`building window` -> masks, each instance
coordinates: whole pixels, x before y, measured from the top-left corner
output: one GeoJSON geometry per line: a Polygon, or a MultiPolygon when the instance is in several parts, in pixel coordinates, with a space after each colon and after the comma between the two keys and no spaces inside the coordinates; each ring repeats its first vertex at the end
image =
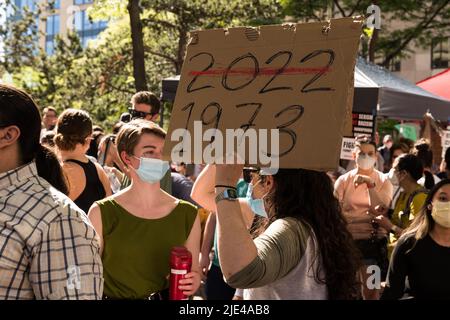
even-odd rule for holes
{"type": "Polygon", "coordinates": [[[36,0],[15,0],[14,3],[17,8],[19,8],[19,11],[21,11],[25,8],[23,7],[27,7],[28,11],[33,11],[35,10],[35,6],[36,0]]]}
{"type": "Polygon", "coordinates": [[[83,47],[86,47],[88,41],[96,38],[100,32],[102,32],[107,26],[107,21],[98,21],[94,22],[90,21],[88,14],[86,10],[75,12],[74,27],[78,34],[80,38],[83,47]]]}
{"type": "Polygon", "coordinates": [[[46,26],[46,43],[45,50],[48,55],[52,55],[54,51],[54,43],[55,37],[58,33],[59,35],[60,23],[60,16],[58,15],[52,15],[47,17],[46,26]]]}
{"type": "Polygon", "coordinates": [[[48,5],[50,10],[55,9],[60,9],[60,2],[62,1],[58,0],[47,0],[48,5]]]}
{"type": "Polygon", "coordinates": [[[45,47],[45,51],[47,55],[53,55],[54,51],[54,45],[55,47],[54,40],[46,40],[45,47]]]}
{"type": "Polygon", "coordinates": [[[74,4],[77,5],[88,4],[93,3],[93,0],[74,0],[74,4]]]}
{"type": "Polygon", "coordinates": [[[432,40],[431,55],[431,68],[433,69],[448,68],[449,66],[449,39],[447,38],[437,38],[432,40]]]}
{"type": "Polygon", "coordinates": [[[388,69],[392,72],[397,72],[401,71],[401,59],[398,57],[394,57],[394,58],[390,60],[388,69]]]}
{"type": "MultiPolygon", "coordinates": [[[[8,20],[16,22],[22,20],[24,16],[31,17],[35,17],[35,22],[28,26],[27,30],[24,33],[25,35],[30,36],[37,41],[39,36],[37,35],[39,22],[39,17],[35,14],[36,4],[38,0],[14,0],[10,3],[14,3],[12,7],[8,7],[6,13],[6,17],[8,20]]],[[[0,2],[3,1],[5,0],[0,0],[0,2]]]]}

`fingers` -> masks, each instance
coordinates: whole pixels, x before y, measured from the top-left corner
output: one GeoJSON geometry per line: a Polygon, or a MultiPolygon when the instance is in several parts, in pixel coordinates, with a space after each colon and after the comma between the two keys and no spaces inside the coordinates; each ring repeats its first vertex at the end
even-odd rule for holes
{"type": "Polygon", "coordinates": [[[186,274],[185,274],[182,280],[180,280],[180,282],[186,279],[189,279],[194,278],[199,275],[197,272],[190,272],[186,274]]]}
{"type": "Polygon", "coordinates": [[[187,296],[193,295],[198,289],[200,285],[200,275],[196,272],[193,272],[186,274],[184,278],[179,281],[179,285],[178,288],[183,291],[183,294],[187,296]]]}
{"type": "MultiPolygon", "coordinates": [[[[185,285],[190,285],[196,282],[200,282],[200,275],[196,272],[193,272],[186,274],[183,279],[179,280],[179,284],[180,286],[185,285]]],[[[180,289],[182,289],[181,286],[180,289]]]]}
{"type": "Polygon", "coordinates": [[[186,296],[191,296],[195,294],[196,290],[190,290],[188,291],[183,291],[183,294],[186,296]]]}

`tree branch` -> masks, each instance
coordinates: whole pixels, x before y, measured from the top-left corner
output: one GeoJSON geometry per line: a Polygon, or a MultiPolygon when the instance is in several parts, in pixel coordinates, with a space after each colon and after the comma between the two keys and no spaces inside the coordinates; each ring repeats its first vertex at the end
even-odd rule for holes
{"type": "MultiPolygon", "coordinates": [[[[152,23],[159,24],[168,28],[175,29],[179,28],[175,25],[167,21],[161,20],[154,18],[149,18],[151,17],[147,18],[141,19],[143,24],[148,24],[148,22],[152,22],[150,24],[152,23]]],[[[153,17],[155,17],[154,15],[153,17]]]]}
{"type": "Polygon", "coordinates": [[[163,58],[170,61],[171,62],[175,64],[177,63],[177,60],[174,58],[168,55],[158,52],[154,51],[149,49],[149,47],[146,47],[146,51],[152,54],[163,58]]]}
{"type": "Polygon", "coordinates": [[[135,92],[136,91],[132,91],[125,89],[120,88],[113,85],[109,82],[105,80],[101,81],[99,81],[95,86],[95,87],[99,87],[102,84],[104,84],[113,89],[117,91],[130,94],[134,94],[135,92]]]}
{"type": "Polygon", "coordinates": [[[333,0],[333,2],[334,2],[338,9],[341,13],[343,17],[346,17],[345,11],[343,9],[340,5],[338,1],[339,0],[333,0]]]}
{"type": "Polygon", "coordinates": [[[358,8],[361,2],[361,0],[358,0],[354,7],[349,15],[349,17],[352,17],[355,12],[358,8]]]}
{"type": "Polygon", "coordinates": [[[407,36],[405,40],[397,47],[397,49],[392,52],[386,56],[386,57],[382,63],[383,66],[387,67],[392,59],[400,53],[410,42],[413,39],[429,26],[434,19],[444,7],[446,7],[450,2],[450,0],[449,0],[437,8],[437,9],[428,19],[423,21],[415,28],[414,29],[409,36],[407,36]]]}

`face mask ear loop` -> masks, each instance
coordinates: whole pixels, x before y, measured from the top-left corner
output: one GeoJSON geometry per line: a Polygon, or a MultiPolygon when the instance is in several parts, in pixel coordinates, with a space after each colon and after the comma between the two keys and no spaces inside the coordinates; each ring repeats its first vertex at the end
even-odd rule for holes
{"type": "Polygon", "coordinates": [[[139,158],[134,155],[132,155],[132,157],[138,160],[139,160],[139,167],[137,169],[133,167],[131,165],[128,167],[130,167],[135,171],[137,171],[141,165],[141,158],[139,158]]]}
{"type": "MultiPolygon", "coordinates": [[[[273,216],[272,215],[268,213],[271,213],[272,211],[272,201],[270,200],[271,194],[271,193],[269,190],[266,194],[261,197],[261,198],[263,201],[264,205],[268,204],[267,205],[268,209],[269,207],[269,210],[266,210],[269,216],[273,216]]],[[[262,180],[263,179],[259,180],[262,181],[262,180]]]]}

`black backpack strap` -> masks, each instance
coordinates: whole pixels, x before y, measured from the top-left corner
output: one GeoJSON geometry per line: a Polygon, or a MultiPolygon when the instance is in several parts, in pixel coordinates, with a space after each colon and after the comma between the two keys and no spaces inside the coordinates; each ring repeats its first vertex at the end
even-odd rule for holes
{"type": "Polygon", "coordinates": [[[410,211],[410,209],[411,203],[412,203],[415,196],[421,193],[428,194],[428,190],[424,188],[423,188],[415,190],[411,193],[406,203],[405,210],[404,208],[403,214],[407,216],[409,220],[410,211]]]}

